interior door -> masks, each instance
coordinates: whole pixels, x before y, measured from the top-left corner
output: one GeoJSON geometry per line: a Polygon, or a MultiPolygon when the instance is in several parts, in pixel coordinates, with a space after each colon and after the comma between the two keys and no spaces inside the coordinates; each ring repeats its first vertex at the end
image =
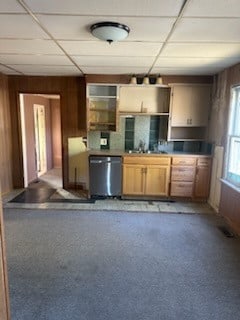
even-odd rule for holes
{"type": "Polygon", "coordinates": [[[37,173],[39,177],[47,171],[46,148],[46,128],[45,111],[45,107],[42,105],[34,104],[34,115],[35,135],[35,143],[36,161],[37,173]]]}

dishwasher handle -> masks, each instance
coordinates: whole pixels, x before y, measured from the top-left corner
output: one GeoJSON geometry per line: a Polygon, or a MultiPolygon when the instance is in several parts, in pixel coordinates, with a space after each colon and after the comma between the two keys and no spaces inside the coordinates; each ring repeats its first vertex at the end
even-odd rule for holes
{"type": "Polygon", "coordinates": [[[92,164],[96,164],[108,162],[110,161],[96,160],[90,160],[90,163],[92,164]]]}
{"type": "Polygon", "coordinates": [[[115,159],[117,160],[112,159],[108,160],[90,159],[90,164],[97,164],[106,163],[117,164],[121,164],[121,160],[115,159]]]}

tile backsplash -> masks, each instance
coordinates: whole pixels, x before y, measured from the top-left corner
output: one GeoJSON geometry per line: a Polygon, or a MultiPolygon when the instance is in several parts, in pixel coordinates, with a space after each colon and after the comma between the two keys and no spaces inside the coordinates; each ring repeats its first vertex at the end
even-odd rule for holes
{"type": "MultiPolygon", "coordinates": [[[[146,150],[154,150],[159,139],[161,143],[160,147],[161,151],[165,151],[169,152],[174,151],[178,151],[198,153],[198,152],[211,153],[212,145],[207,143],[199,141],[184,141],[168,142],[162,137],[161,132],[161,123],[158,116],[137,116],[133,117],[120,117],[119,122],[119,132],[109,132],[108,145],[107,147],[111,150],[127,150],[138,149],[140,141],[144,143],[146,150]]],[[[100,150],[101,148],[100,141],[101,137],[105,137],[105,134],[98,131],[88,131],[88,148],[100,150]]]]}

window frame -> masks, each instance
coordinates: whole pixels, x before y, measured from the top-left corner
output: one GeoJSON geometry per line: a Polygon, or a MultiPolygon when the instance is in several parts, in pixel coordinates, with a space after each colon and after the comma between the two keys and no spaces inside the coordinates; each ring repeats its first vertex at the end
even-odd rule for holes
{"type": "MultiPolygon", "coordinates": [[[[232,146],[234,142],[234,140],[240,140],[240,128],[239,130],[239,134],[236,134],[235,129],[236,125],[235,118],[236,113],[240,114],[240,85],[236,85],[231,88],[231,95],[229,113],[227,130],[227,134],[226,157],[224,174],[224,178],[228,184],[230,184],[233,188],[239,190],[240,192],[240,176],[236,178],[237,179],[233,178],[234,173],[231,173],[230,169],[231,163],[231,151],[233,147],[232,146]],[[238,111],[236,110],[239,109],[238,111]]],[[[235,175],[238,176],[238,174],[235,175]]]]}

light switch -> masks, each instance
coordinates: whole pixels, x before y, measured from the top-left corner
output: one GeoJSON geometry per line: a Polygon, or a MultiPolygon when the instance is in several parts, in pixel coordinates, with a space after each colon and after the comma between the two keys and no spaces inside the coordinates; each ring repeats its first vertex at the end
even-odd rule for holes
{"type": "Polygon", "coordinates": [[[100,144],[103,145],[107,145],[107,139],[105,138],[101,138],[100,140],[100,144]]]}

